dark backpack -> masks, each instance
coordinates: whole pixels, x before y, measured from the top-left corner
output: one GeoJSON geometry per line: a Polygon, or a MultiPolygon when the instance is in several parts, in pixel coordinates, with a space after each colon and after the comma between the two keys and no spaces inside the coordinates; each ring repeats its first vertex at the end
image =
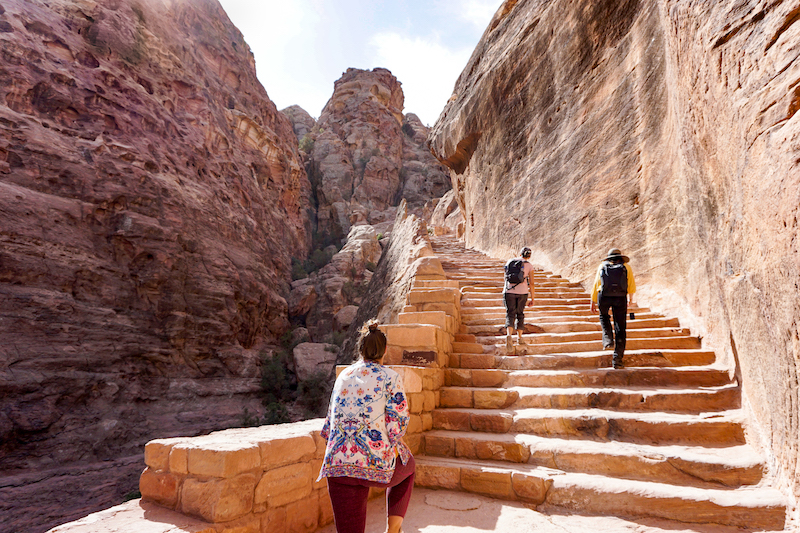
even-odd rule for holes
{"type": "Polygon", "coordinates": [[[601,283],[600,293],[604,296],[627,296],[627,269],[624,263],[606,263],[602,268],[600,273],[601,283]]]}
{"type": "Polygon", "coordinates": [[[512,288],[520,284],[524,281],[524,264],[527,262],[520,259],[514,259],[505,264],[505,278],[506,282],[513,286],[512,288]]]}

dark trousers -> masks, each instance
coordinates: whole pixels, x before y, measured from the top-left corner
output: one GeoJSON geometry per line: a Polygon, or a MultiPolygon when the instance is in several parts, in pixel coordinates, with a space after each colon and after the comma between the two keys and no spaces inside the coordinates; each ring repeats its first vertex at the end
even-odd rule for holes
{"type": "Polygon", "coordinates": [[[626,342],[627,296],[606,296],[600,295],[598,304],[602,329],[602,337],[604,346],[614,342],[614,360],[621,360],[624,354],[626,342]],[[614,326],[612,331],[609,314],[609,309],[611,309],[614,321],[614,326]]]}
{"type": "Polygon", "coordinates": [[[327,477],[328,491],[331,499],[337,533],[364,533],[366,522],[367,506],[370,487],[386,488],[387,512],[388,516],[405,516],[412,492],[415,476],[415,461],[412,456],[405,466],[398,456],[393,476],[389,484],[348,477],[327,477]]]}
{"type": "Polygon", "coordinates": [[[524,310],[528,298],[528,294],[515,294],[506,292],[504,295],[504,302],[506,310],[506,318],[505,327],[512,327],[523,332],[524,332],[524,310]]]}

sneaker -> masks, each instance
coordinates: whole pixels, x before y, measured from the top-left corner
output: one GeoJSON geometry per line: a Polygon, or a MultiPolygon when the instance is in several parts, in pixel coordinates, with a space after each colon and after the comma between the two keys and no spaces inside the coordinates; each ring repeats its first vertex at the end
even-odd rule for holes
{"type": "Polygon", "coordinates": [[[620,369],[625,368],[623,362],[622,357],[620,357],[614,356],[612,362],[613,368],[616,369],[620,369]]]}
{"type": "Polygon", "coordinates": [[[528,343],[523,338],[520,334],[520,336],[518,336],[518,344],[520,345],[524,345],[528,343]]]}
{"type": "Polygon", "coordinates": [[[615,346],[614,342],[612,341],[611,343],[603,345],[603,350],[606,350],[614,348],[615,346]]]}
{"type": "Polygon", "coordinates": [[[513,348],[513,340],[511,335],[507,335],[506,338],[506,347],[509,352],[510,353],[513,348]]]}

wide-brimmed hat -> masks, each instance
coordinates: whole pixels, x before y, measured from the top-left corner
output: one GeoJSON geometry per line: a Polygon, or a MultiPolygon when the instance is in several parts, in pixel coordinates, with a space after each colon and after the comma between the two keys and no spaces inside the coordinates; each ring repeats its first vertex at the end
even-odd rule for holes
{"type": "Polygon", "coordinates": [[[609,251],[605,260],[610,260],[621,259],[625,263],[629,262],[629,257],[623,255],[619,249],[613,248],[609,250],[609,251]]]}

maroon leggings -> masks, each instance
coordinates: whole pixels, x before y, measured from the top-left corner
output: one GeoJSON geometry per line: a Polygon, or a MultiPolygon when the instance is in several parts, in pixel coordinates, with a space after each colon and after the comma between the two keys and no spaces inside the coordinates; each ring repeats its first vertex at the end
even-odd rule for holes
{"type": "Polygon", "coordinates": [[[415,460],[412,456],[407,464],[403,465],[398,456],[395,469],[392,479],[389,484],[348,477],[327,477],[328,490],[332,504],[337,533],[364,533],[366,522],[367,505],[370,487],[386,488],[387,512],[389,516],[405,516],[412,492],[415,476],[415,460]]]}

